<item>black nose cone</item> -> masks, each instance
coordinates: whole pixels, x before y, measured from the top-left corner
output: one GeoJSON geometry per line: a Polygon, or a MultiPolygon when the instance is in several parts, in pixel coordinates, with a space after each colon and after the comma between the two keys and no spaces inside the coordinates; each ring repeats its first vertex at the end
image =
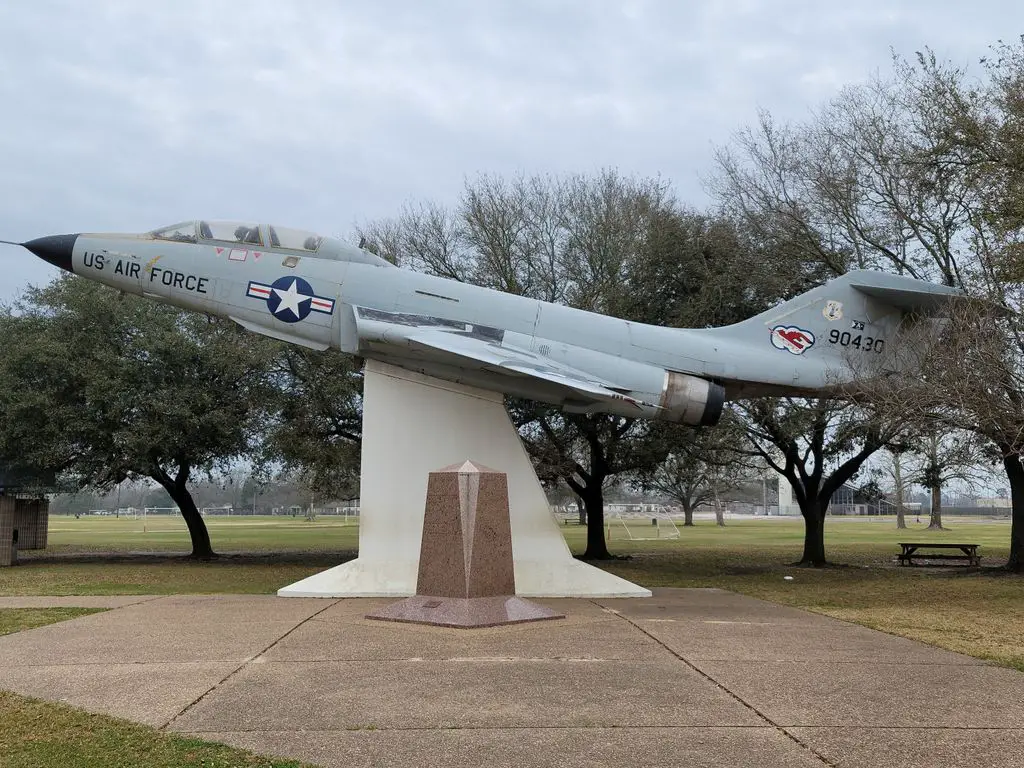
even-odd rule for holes
{"type": "Polygon", "coordinates": [[[24,247],[39,257],[51,264],[72,273],[72,256],[75,243],[79,234],[67,234],[42,237],[23,243],[24,247]]]}

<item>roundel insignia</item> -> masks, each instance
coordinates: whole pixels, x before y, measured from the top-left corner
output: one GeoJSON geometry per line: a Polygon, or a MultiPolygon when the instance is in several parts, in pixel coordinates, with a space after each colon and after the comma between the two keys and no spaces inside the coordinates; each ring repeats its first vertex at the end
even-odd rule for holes
{"type": "Polygon", "coordinates": [[[312,288],[305,280],[299,277],[292,276],[279,278],[271,286],[270,295],[267,299],[267,306],[270,311],[277,319],[291,323],[298,322],[306,318],[311,310],[311,300],[314,295],[312,288]]]}
{"type": "Polygon", "coordinates": [[[316,295],[311,285],[301,277],[293,276],[284,276],[269,285],[250,280],[246,293],[247,297],[265,301],[268,309],[277,320],[288,323],[302,322],[312,312],[332,314],[335,300],[316,295]]]}

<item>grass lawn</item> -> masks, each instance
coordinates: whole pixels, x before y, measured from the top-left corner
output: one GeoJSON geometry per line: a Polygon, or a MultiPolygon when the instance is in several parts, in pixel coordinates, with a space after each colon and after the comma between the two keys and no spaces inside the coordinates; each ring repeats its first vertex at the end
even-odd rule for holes
{"type": "Polygon", "coordinates": [[[356,556],[358,545],[358,525],[329,517],[309,523],[301,517],[209,517],[207,523],[215,549],[226,556],[212,563],[192,562],[182,559],[190,550],[189,535],[181,517],[162,516],[134,519],[92,516],[80,518],[55,516],[50,518],[49,547],[41,561],[34,553],[23,553],[20,567],[0,570],[0,595],[96,595],[214,593],[273,593],[279,588],[356,556]]]}
{"type": "MultiPolygon", "coordinates": [[[[323,517],[309,523],[303,517],[277,516],[209,516],[205,519],[215,548],[219,551],[269,552],[343,550],[356,550],[358,541],[358,526],[355,520],[348,522],[343,518],[323,517]]],[[[145,518],[117,518],[110,516],[88,516],[77,519],[67,516],[51,516],[49,524],[49,551],[54,553],[89,552],[188,553],[191,549],[187,529],[181,516],[152,515],[145,518]]]]}
{"type": "Polygon", "coordinates": [[[65,620],[102,611],[106,609],[97,608],[57,607],[55,608],[0,608],[0,636],[65,620]]]}

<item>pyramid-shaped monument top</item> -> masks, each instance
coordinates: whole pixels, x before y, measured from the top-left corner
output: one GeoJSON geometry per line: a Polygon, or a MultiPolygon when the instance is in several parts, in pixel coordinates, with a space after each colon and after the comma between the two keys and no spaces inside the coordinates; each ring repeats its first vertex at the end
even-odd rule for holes
{"type": "Polygon", "coordinates": [[[437,472],[456,472],[462,474],[478,473],[481,474],[500,474],[500,471],[470,460],[467,460],[463,462],[450,465],[434,471],[437,472]]]}

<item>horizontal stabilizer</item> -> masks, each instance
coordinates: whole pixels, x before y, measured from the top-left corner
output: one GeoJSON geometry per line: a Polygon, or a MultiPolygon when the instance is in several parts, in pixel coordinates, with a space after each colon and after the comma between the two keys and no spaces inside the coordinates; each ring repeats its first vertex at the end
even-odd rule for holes
{"type": "Polygon", "coordinates": [[[948,286],[885,273],[870,271],[857,271],[849,274],[849,284],[851,288],[891,306],[904,310],[933,310],[942,306],[952,297],[963,296],[962,291],[948,286]]]}

